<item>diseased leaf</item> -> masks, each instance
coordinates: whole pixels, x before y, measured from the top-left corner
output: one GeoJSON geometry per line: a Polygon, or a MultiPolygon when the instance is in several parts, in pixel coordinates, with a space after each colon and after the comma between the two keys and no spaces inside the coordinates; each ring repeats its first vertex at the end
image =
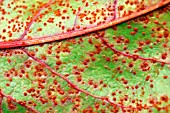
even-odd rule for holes
{"type": "Polygon", "coordinates": [[[0,29],[3,33],[0,39],[2,41],[0,44],[0,48],[8,48],[24,46],[32,45],[64,39],[82,35],[88,33],[110,27],[114,25],[146,13],[162,6],[169,3],[169,0],[160,0],[162,1],[157,0],[153,1],[147,0],[124,1],[112,0],[106,0],[108,1],[103,0],[97,1],[99,0],[63,0],[59,0],[53,1],[55,0],[43,1],[33,1],[32,2],[26,1],[18,1],[14,3],[13,1],[9,2],[10,1],[1,1],[1,5],[2,15],[1,19],[2,25],[2,29],[0,29]]]}
{"type": "Polygon", "coordinates": [[[9,49],[0,49],[0,56],[0,111],[4,113],[15,112],[21,113],[25,112],[32,113],[106,113],[125,113],[134,113],[138,112],[143,113],[147,112],[160,113],[169,112],[170,100],[169,102],[170,92],[169,76],[170,74],[170,44],[169,40],[170,20],[170,6],[167,5],[155,11],[128,21],[118,24],[106,29],[100,30],[77,37],[36,45],[26,47],[22,44],[17,48],[11,48],[10,44],[19,44],[18,42],[33,40],[37,38],[42,41],[52,37],[47,35],[62,36],[66,33],[84,31],[84,28],[89,29],[100,25],[96,24],[103,21],[100,26],[115,20],[114,19],[135,14],[130,11],[136,12],[148,8],[154,4],[160,3],[165,1],[110,1],[85,0],[79,1],[58,1],[19,1],[11,2],[12,6],[8,5],[9,1],[1,1],[1,11],[3,15],[0,22],[2,23],[0,29],[2,32],[0,44],[8,44],[10,45],[1,45],[0,47],[9,49]],[[9,26],[11,27],[5,26],[7,19],[14,19],[9,26]],[[18,32],[10,31],[13,25],[16,24],[21,27],[13,28],[18,32]],[[8,31],[3,30],[5,29],[12,32],[12,37],[8,36],[8,31]],[[20,7],[27,7],[26,9],[19,11],[20,7]],[[11,10],[11,8],[16,7],[16,10],[11,10]],[[4,8],[7,12],[4,15],[4,8]],[[94,21],[93,19],[97,20],[92,23],[89,21],[94,21]],[[127,15],[123,14],[127,11],[127,15]],[[65,26],[64,30],[61,26],[65,26]],[[92,18],[90,20],[85,18],[92,18]]]}

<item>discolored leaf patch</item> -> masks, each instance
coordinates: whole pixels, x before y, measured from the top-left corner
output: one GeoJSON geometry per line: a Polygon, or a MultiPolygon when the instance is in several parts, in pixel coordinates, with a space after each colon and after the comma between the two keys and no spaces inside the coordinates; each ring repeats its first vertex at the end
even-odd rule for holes
{"type": "MultiPolygon", "coordinates": [[[[169,24],[170,12],[169,4],[157,10],[136,18],[111,27],[106,29],[64,40],[23,47],[14,48],[10,49],[11,46],[1,45],[1,47],[9,47],[9,48],[0,50],[0,108],[1,112],[6,113],[10,112],[49,113],[110,113],[123,112],[127,113],[146,112],[151,112],[155,113],[160,112],[169,112],[170,101],[169,103],[170,91],[169,79],[170,71],[170,61],[169,24]]],[[[0,44],[19,44],[18,41],[25,41],[37,39],[42,41],[54,36],[62,36],[66,33],[82,31],[98,26],[98,22],[108,23],[115,19],[133,14],[133,12],[147,9],[151,5],[164,2],[166,1],[109,1],[95,1],[91,0],[73,1],[50,1],[22,2],[23,6],[17,2],[11,3],[18,8],[27,6],[27,8],[21,12],[17,10],[9,14],[3,14],[2,24],[8,17],[13,18],[11,14],[20,16],[16,20],[22,20],[29,25],[21,29],[14,32],[15,38],[7,36],[6,31],[2,33],[1,37],[7,37],[7,39],[2,39],[0,44]]],[[[10,5],[7,9],[4,5],[9,1],[1,1],[1,9],[10,10],[10,5]]],[[[8,26],[1,25],[4,30],[8,26]]],[[[14,20],[13,24],[19,23],[14,20]]]]}

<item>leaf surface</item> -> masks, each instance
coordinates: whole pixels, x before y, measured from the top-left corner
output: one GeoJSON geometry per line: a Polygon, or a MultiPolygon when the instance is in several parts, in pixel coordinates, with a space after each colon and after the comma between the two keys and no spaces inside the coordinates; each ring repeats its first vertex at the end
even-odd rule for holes
{"type": "MultiPolygon", "coordinates": [[[[138,112],[145,113],[152,112],[156,113],[161,112],[169,112],[170,101],[169,103],[170,91],[169,79],[170,71],[170,45],[169,41],[170,17],[170,10],[169,4],[153,12],[103,30],[98,31],[69,39],[26,47],[7,49],[0,49],[0,106],[3,113],[15,112],[24,113],[22,112],[49,113],[103,113],[120,112],[134,113],[138,112]]],[[[115,1],[97,1],[93,0],[87,1],[61,1],[26,1],[25,2],[17,1],[13,3],[13,7],[20,8],[22,3],[29,8],[23,9],[21,14],[16,10],[12,10],[10,14],[5,14],[4,18],[12,19],[16,16],[20,15],[12,24],[19,24],[17,21],[23,22],[24,26],[31,23],[30,27],[18,28],[17,32],[12,33],[17,38],[7,36],[8,31],[3,32],[3,29],[7,29],[5,25],[6,19],[1,20],[2,37],[8,37],[5,39],[1,38],[1,41],[7,41],[12,40],[8,43],[23,40],[27,40],[29,36],[33,38],[41,38],[45,36],[57,34],[63,34],[68,31],[62,29],[58,23],[62,22],[61,26],[65,26],[68,28],[74,28],[79,24],[80,28],[95,26],[99,22],[104,20],[108,22],[114,18],[118,18],[122,16],[124,11],[132,10],[137,12],[136,4],[132,5],[131,1],[127,4],[121,1],[117,1],[116,5],[116,16],[111,15],[104,19],[105,16],[111,14],[105,9],[114,7],[115,1]],[[80,16],[75,16],[85,11],[91,12],[83,18],[92,18],[92,12],[104,8],[106,15],[95,16],[101,18],[92,24],[88,20],[81,22],[80,16]],[[44,27],[44,23],[54,16],[54,23],[49,23],[44,27]],[[67,9],[67,12],[59,16],[58,9],[62,10],[67,9]],[[63,19],[62,21],[62,16],[69,16],[71,20],[63,19]],[[120,5],[124,5],[123,11],[118,11],[120,5]],[[42,26],[42,31],[36,31],[42,26]],[[72,14],[74,8],[76,14],[72,14]],[[66,7],[68,2],[69,8],[66,7]]],[[[1,9],[5,8],[8,12],[11,10],[7,4],[10,1],[1,1],[1,9]]],[[[137,1],[143,3],[146,7],[161,1],[137,1]]],[[[102,12],[99,11],[98,15],[102,12]]]]}

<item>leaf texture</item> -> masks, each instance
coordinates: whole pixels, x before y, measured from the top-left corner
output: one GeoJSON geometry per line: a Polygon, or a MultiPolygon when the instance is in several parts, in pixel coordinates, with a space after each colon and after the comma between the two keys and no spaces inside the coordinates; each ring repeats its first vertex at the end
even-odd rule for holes
{"type": "MultiPolygon", "coordinates": [[[[6,46],[0,45],[3,49],[0,50],[0,112],[5,113],[68,113],[150,113],[168,113],[170,108],[170,83],[170,44],[169,40],[170,20],[170,5],[166,5],[157,10],[144,15],[110,27],[106,29],[100,30],[73,38],[24,47],[24,43],[22,47],[12,48],[6,46]]],[[[122,1],[86,0],[78,1],[68,0],[62,1],[58,0],[54,1],[10,1],[3,0],[0,5],[2,17],[0,22],[1,40],[0,44],[14,43],[18,41],[24,41],[33,40],[39,38],[39,40],[47,39],[54,35],[54,37],[64,33],[77,32],[85,27],[93,28],[94,26],[98,26],[97,22],[103,22],[101,25],[119,18],[133,14],[133,12],[144,10],[151,6],[166,1],[122,1]],[[10,30],[13,36],[8,36],[10,30]],[[16,30],[15,33],[12,29],[16,30]],[[96,19],[95,23],[93,19],[96,19]]]]}

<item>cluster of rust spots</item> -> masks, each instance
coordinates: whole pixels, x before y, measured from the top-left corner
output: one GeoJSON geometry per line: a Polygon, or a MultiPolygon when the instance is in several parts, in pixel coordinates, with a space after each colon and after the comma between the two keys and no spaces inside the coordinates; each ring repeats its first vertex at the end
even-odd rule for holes
{"type": "MultiPolygon", "coordinates": [[[[80,108],[81,98],[80,96],[71,97],[72,94],[78,95],[80,93],[84,93],[88,96],[92,96],[96,99],[100,99],[101,103],[96,102],[94,105],[94,108],[101,111],[103,113],[107,112],[107,109],[114,113],[119,112],[120,108],[124,112],[131,112],[140,111],[144,109],[149,110],[149,112],[152,112],[149,105],[143,104],[143,100],[137,99],[131,99],[127,94],[123,94],[123,91],[117,90],[111,93],[111,100],[107,97],[100,97],[92,94],[80,88],[75,84],[69,81],[68,76],[70,76],[69,74],[61,75],[54,73],[54,70],[45,63],[48,59],[48,55],[56,54],[55,59],[55,71],[59,69],[64,63],[60,58],[60,53],[71,53],[71,50],[69,48],[69,44],[64,45],[60,44],[53,52],[53,45],[49,44],[45,54],[40,54],[40,59],[36,58],[36,52],[38,52],[38,48],[35,48],[35,51],[30,51],[27,55],[32,58],[32,60],[28,59],[24,63],[19,70],[13,68],[9,70],[4,73],[4,77],[11,82],[13,77],[18,77],[22,78],[25,77],[30,80],[31,80],[30,76],[25,68],[33,68],[33,75],[31,75],[37,79],[31,81],[37,84],[37,87],[32,87],[23,92],[23,96],[30,96],[36,99],[42,104],[46,104],[51,101],[55,107],[60,104],[64,105],[68,102],[74,103],[73,109],[71,110],[75,111],[80,108]],[[45,69],[48,68],[52,72],[51,76],[54,78],[58,76],[63,79],[67,82],[70,88],[66,93],[64,90],[56,79],[54,79],[51,85],[47,88],[45,85],[49,76],[45,69]],[[123,105],[128,101],[129,101],[136,106],[134,107],[131,105],[127,106],[123,105]],[[47,89],[45,97],[40,94],[46,87],[47,89]],[[33,63],[33,60],[38,62],[39,64],[32,67],[33,63]],[[106,105],[106,109],[100,109],[100,106],[103,106],[106,105]],[[119,99],[115,96],[122,94],[123,95],[119,99]],[[62,96],[58,102],[57,98],[60,96],[62,96]],[[114,107],[111,109],[109,108],[114,107]]],[[[137,60],[141,61],[139,68],[144,72],[150,71],[152,64],[159,63],[163,66],[170,63],[165,61],[169,57],[167,52],[161,53],[161,60],[153,58],[145,58],[137,54],[140,51],[142,51],[144,46],[150,46],[150,48],[154,48],[150,44],[153,42],[150,40],[136,42],[138,43],[138,48],[133,52],[136,54],[131,54],[128,51],[128,45],[131,41],[122,36],[114,36],[112,37],[117,44],[126,44],[123,48],[124,52],[118,50],[114,48],[115,46],[114,44],[110,44],[108,40],[106,40],[105,36],[105,32],[101,32],[93,35],[96,39],[101,41],[101,43],[94,42],[92,38],[88,35],[91,38],[88,38],[88,43],[94,46],[96,50],[85,53],[89,56],[81,61],[82,67],[75,65],[72,68],[72,72],[75,76],[77,83],[86,84],[93,88],[96,89],[100,86],[104,88],[110,87],[102,80],[98,80],[90,79],[85,83],[83,79],[83,72],[89,67],[91,62],[95,62],[97,58],[96,59],[95,55],[100,54],[102,50],[111,49],[115,55],[112,57],[104,55],[102,57],[107,63],[112,62],[117,62],[120,60],[122,64],[127,64],[128,69],[133,69],[137,60]],[[119,59],[123,56],[131,59],[129,63],[126,59],[121,59],[119,59]]],[[[121,16],[120,12],[123,12],[123,16],[127,16],[135,12],[130,10],[126,11],[125,7],[122,5],[118,6],[118,14],[116,14],[116,10],[115,8],[116,2],[110,4],[105,8],[97,9],[94,11],[86,11],[82,12],[80,7],[77,9],[72,9],[72,14],[76,15],[78,19],[82,22],[85,20],[89,22],[90,25],[95,24],[99,25],[108,21],[108,16],[116,17],[117,15],[121,16]],[[101,18],[102,15],[103,21],[96,21],[101,18]],[[93,17],[87,17],[87,15],[91,15],[93,17]],[[105,13],[108,11],[110,13],[105,13]]],[[[166,49],[168,46],[169,30],[166,26],[166,22],[162,22],[162,23],[156,20],[152,23],[163,26],[150,29],[159,33],[153,34],[155,33],[150,34],[151,37],[156,39],[155,45],[162,41],[163,37],[167,40],[162,46],[166,49]],[[159,31],[163,30],[163,32],[159,31]]],[[[130,82],[128,78],[122,77],[121,78],[115,77],[116,81],[120,82],[126,89],[132,90],[132,95],[136,94],[135,90],[142,89],[141,95],[145,95],[145,88],[138,84],[133,85],[129,85],[130,82]]],[[[159,101],[151,96],[148,100],[151,105],[155,107],[159,110],[165,110],[168,112],[169,109],[168,106],[163,107],[159,107],[163,102],[168,103],[170,98],[166,95],[162,95],[159,101]]],[[[58,9],[54,11],[55,16],[64,20],[68,20],[71,18],[68,16],[63,16],[63,14],[66,14],[68,8],[74,8],[68,3],[63,3],[57,0],[51,4],[57,4],[67,8],[63,10],[58,9]]],[[[55,23],[55,18],[49,17],[47,21],[42,24],[46,26],[49,24],[55,24],[63,30],[65,30],[65,28],[67,32],[77,29],[79,29],[83,26],[76,25],[71,28],[66,28],[62,22],[55,23]]],[[[19,16],[14,19],[8,21],[9,24],[14,22],[18,25],[8,26],[9,29],[12,28],[12,32],[20,32],[21,27],[24,27],[25,23],[16,21],[21,16],[19,16]],[[16,28],[16,26],[20,26],[16,28]]],[[[17,50],[3,50],[0,52],[0,56],[8,57],[14,55],[19,55],[23,54],[23,51],[17,50]]],[[[134,19],[134,22],[139,22],[144,24],[143,28],[147,28],[147,24],[151,21],[149,17],[153,17],[153,13],[150,13],[149,16],[141,17],[137,19],[134,19]]],[[[140,2],[137,1],[127,0],[125,5],[141,4],[136,6],[138,11],[143,10],[147,7],[144,4],[144,0],[140,2]]],[[[132,28],[129,21],[127,24],[127,29],[133,29],[130,33],[133,37],[140,31],[137,27],[132,28]]],[[[149,83],[150,88],[154,88],[154,81],[151,75],[146,75],[145,81],[149,83]]],[[[23,106],[29,105],[30,106],[37,107],[36,103],[31,101],[26,102],[22,101],[16,102],[23,106]]],[[[12,102],[13,99],[9,98],[8,97],[7,101],[9,109],[13,110],[17,108],[12,102]]],[[[75,39],[71,39],[67,41],[73,44],[79,44],[83,43],[83,38],[80,37],[78,41],[75,39]]],[[[93,113],[94,111],[93,107],[90,106],[85,109],[81,111],[84,113],[93,113]]],[[[41,19],[50,12],[46,11],[44,14],[40,14],[39,18],[34,21],[36,22],[41,22],[41,19]]],[[[159,19],[160,15],[168,10],[168,8],[164,8],[155,16],[159,19]]],[[[115,70],[122,74],[124,70],[121,66],[117,66],[115,70]]],[[[34,16],[35,17],[39,10],[34,10],[35,5],[33,5],[31,11],[34,16]]],[[[8,33],[11,38],[13,34],[6,29],[2,29],[2,33],[8,33]]],[[[90,3],[85,0],[81,0],[85,5],[85,7],[89,7],[90,3]]],[[[33,17],[28,17],[26,24],[28,25],[33,19],[33,17]]],[[[2,14],[11,14],[3,9],[1,9],[2,14]]],[[[18,7],[27,9],[27,6],[16,6],[14,10],[16,10],[18,7]]],[[[40,10],[45,4],[38,2],[40,10]]],[[[46,112],[50,112],[54,109],[51,107],[46,110],[46,112]]],[[[37,28],[37,32],[43,31],[43,28],[39,27],[41,28],[37,28]]],[[[0,39],[6,40],[5,36],[0,35],[0,39]]],[[[163,75],[162,78],[164,79],[168,79],[168,75],[163,75]]],[[[7,61],[9,64],[13,62],[9,57],[7,61]]],[[[132,71],[134,76],[138,73],[134,70],[132,71]]],[[[23,13],[22,10],[18,10],[19,15],[23,13]]],[[[116,32],[117,28],[118,27],[114,26],[113,28],[116,32]]],[[[104,67],[109,70],[111,69],[106,65],[104,67]]],[[[6,83],[6,86],[9,87],[11,83],[6,83]]],[[[98,4],[98,2],[93,2],[94,6],[98,4]]],[[[140,33],[144,36],[147,34],[144,32],[140,33]]],[[[53,10],[49,6],[47,10],[53,10]]],[[[86,26],[82,29],[86,29],[89,27],[86,26]]],[[[43,48],[43,44],[38,46],[43,48]]],[[[4,20],[5,16],[0,19],[4,20]]],[[[15,4],[12,1],[11,4],[15,4]]],[[[7,6],[10,8],[10,5],[7,6]]]]}
{"type": "MultiPolygon", "coordinates": [[[[122,5],[118,6],[117,0],[108,3],[107,2],[106,7],[99,8],[101,9],[97,8],[93,11],[87,10],[83,10],[82,12],[82,7],[75,8],[67,1],[50,0],[46,3],[45,3],[38,1],[34,4],[31,5],[31,7],[28,7],[26,1],[24,1],[19,5],[15,5],[15,1],[12,1],[7,4],[8,8],[13,10],[16,11],[17,15],[15,18],[10,19],[6,18],[5,14],[6,15],[11,15],[11,13],[6,11],[5,8],[1,8],[0,12],[1,11],[2,15],[1,20],[5,20],[8,21],[9,26],[8,24],[7,28],[2,29],[2,32],[6,34],[6,33],[9,35],[0,35],[0,40],[5,41],[13,40],[15,33],[21,33],[21,30],[22,32],[24,27],[24,33],[16,40],[21,40],[28,34],[26,33],[31,33],[34,29],[30,29],[32,24],[35,22],[37,23],[41,22],[43,17],[51,12],[57,17],[51,17],[50,17],[44,22],[44,26],[47,26],[47,24],[56,24],[57,27],[61,28],[62,31],[66,31],[67,32],[82,29],[86,29],[93,26],[100,25],[116,18],[123,17],[133,14],[134,12],[138,12],[145,9],[150,5],[153,5],[153,3],[146,4],[144,0],[140,1],[136,1],[130,0],[125,1],[125,4],[129,6],[130,7],[135,6],[135,9],[131,10],[132,9],[126,9],[124,5],[122,5]],[[68,20],[69,22],[70,16],[66,14],[71,10],[72,14],[76,16],[75,21],[76,22],[73,27],[68,28],[65,24],[61,21],[57,23],[55,21],[56,18],[60,18],[63,20],[68,20]],[[19,20],[26,12],[24,11],[28,11],[32,13],[33,14],[27,17],[25,22],[19,21],[19,20]],[[59,5],[58,6],[63,8],[61,9],[53,9],[54,4],[55,5],[59,5]],[[87,20],[89,24],[90,25],[86,26],[79,24],[84,22],[87,23],[87,20]]],[[[82,0],[81,3],[84,4],[84,7],[89,7],[93,5],[97,5],[101,4],[97,1],[92,1],[82,0]]],[[[37,31],[38,32],[42,32],[43,28],[38,26],[37,31]]],[[[27,38],[30,39],[35,38],[33,37],[28,35],[27,38]]],[[[1,2],[1,6],[5,5],[3,4],[5,3],[1,2]]],[[[136,32],[132,32],[133,35],[136,32]]]]}
{"type": "Polygon", "coordinates": [[[6,28],[2,29],[2,33],[4,34],[1,34],[0,37],[1,40],[6,41],[13,40],[11,39],[16,37],[14,35],[17,33],[21,33],[23,30],[24,28],[26,31],[27,27],[25,26],[30,24],[30,21],[32,21],[34,17],[37,13],[38,12],[34,9],[41,8],[43,4],[42,2],[37,2],[38,6],[32,5],[32,8],[28,7],[26,1],[24,1],[21,3],[16,5],[16,2],[20,2],[18,1],[11,1],[7,4],[7,8],[13,10],[16,15],[14,18],[9,18],[5,17],[8,16],[12,15],[12,13],[7,11],[4,7],[1,7],[6,4],[2,2],[1,2],[0,6],[1,4],[0,10],[2,15],[1,18],[2,21],[7,21],[8,25],[6,28]],[[20,21],[21,18],[22,20],[22,16],[27,12],[24,11],[28,11],[32,13],[32,16],[28,16],[25,22],[20,21]],[[2,35],[5,34],[7,35],[2,35]]]}

